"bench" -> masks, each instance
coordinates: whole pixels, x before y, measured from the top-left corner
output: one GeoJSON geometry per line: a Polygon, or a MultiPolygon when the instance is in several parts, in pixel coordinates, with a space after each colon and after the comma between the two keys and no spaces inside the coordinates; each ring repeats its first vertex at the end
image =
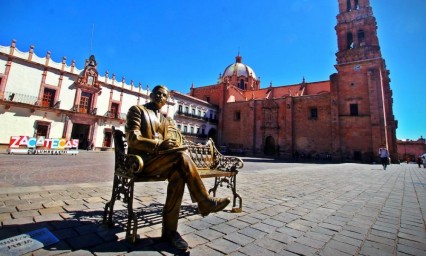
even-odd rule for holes
{"type": "MultiPolygon", "coordinates": [[[[133,210],[134,184],[140,182],[165,181],[163,177],[136,175],[143,172],[143,162],[141,156],[126,154],[126,143],[124,133],[112,126],[115,150],[115,162],[114,177],[111,200],[107,202],[104,209],[103,222],[109,226],[113,226],[112,216],[113,217],[114,204],[116,200],[122,200],[127,206],[128,212],[126,230],[126,240],[132,243],[136,242],[136,238],[138,223],[137,216],[133,210]]],[[[224,186],[232,191],[233,201],[232,212],[242,212],[242,199],[236,190],[236,177],[239,169],[243,168],[243,161],[237,157],[225,156],[220,153],[214,145],[214,143],[210,138],[207,143],[203,145],[194,143],[185,139],[178,131],[174,136],[180,136],[183,146],[187,146],[187,151],[196,165],[201,178],[214,178],[214,185],[208,192],[216,197],[217,188],[224,186]],[[237,205],[237,199],[239,204],[237,205]]]]}

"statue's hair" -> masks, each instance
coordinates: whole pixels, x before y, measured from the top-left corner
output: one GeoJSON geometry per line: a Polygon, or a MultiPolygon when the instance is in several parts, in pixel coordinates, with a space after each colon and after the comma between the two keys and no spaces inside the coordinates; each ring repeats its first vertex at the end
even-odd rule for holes
{"type": "Polygon", "coordinates": [[[168,93],[169,91],[169,89],[164,85],[159,85],[155,86],[152,90],[152,92],[154,92],[160,89],[161,88],[165,89],[165,91],[166,89],[168,93]]]}

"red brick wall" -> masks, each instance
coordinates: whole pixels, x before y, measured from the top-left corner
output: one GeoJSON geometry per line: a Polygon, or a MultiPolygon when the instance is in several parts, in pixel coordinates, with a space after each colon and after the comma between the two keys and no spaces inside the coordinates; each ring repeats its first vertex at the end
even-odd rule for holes
{"type": "Polygon", "coordinates": [[[304,154],[314,156],[320,153],[333,153],[332,144],[331,123],[330,98],[330,94],[323,94],[325,95],[307,96],[294,98],[293,111],[293,130],[294,150],[304,154]],[[310,118],[310,108],[317,108],[318,117],[315,120],[310,118]]]}
{"type": "Polygon", "coordinates": [[[280,154],[287,156],[291,156],[293,152],[297,150],[301,153],[309,154],[313,156],[320,153],[332,153],[331,132],[330,125],[331,121],[330,108],[330,94],[308,96],[289,99],[284,98],[272,100],[276,110],[271,110],[265,107],[265,100],[228,103],[224,108],[223,117],[225,122],[221,139],[222,144],[231,145],[242,145],[244,148],[252,153],[254,148],[255,154],[263,154],[265,149],[265,142],[267,137],[271,136],[279,147],[280,154]],[[310,108],[316,107],[318,111],[318,119],[310,119],[310,108]],[[240,112],[240,120],[236,120],[236,113],[240,112]]]}
{"type": "Polygon", "coordinates": [[[226,104],[223,110],[223,119],[222,122],[226,123],[223,127],[221,141],[223,144],[230,145],[240,145],[247,150],[252,150],[254,129],[253,124],[254,113],[251,108],[252,102],[234,102],[226,104]],[[238,121],[236,118],[236,114],[238,111],[240,114],[240,118],[238,121]]]}
{"type": "Polygon", "coordinates": [[[212,86],[207,86],[196,88],[192,88],[191,91],[190,95],[197,98],[207,101],[207,97],[210,97],[209,102],[212,104],[218,105],[220,106],[222,104],[223,100],[222,87],[219,85],[210,85],[212,86]]]}

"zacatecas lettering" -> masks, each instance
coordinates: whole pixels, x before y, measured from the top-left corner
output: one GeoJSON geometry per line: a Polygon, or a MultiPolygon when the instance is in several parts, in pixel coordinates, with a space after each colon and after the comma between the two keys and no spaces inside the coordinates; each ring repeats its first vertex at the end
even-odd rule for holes
{"type": "Polygon", "coordinates": [[[29,148],[43,147],[47,149],[58,149],[58,150],[70,148],[78,148],[79,139],[74,139],[68,140],[64,138],[46,138],[42,136],[36,138],[27,136],[11,136],[10,139],[9,148],[18,148],[21,146],[25,146],[29,148]]]}

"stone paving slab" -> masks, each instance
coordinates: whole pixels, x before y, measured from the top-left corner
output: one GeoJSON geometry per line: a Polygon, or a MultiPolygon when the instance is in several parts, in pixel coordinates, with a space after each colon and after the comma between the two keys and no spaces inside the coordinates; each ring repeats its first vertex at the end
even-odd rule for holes
{"type": "MultiPolygon", "coordinates": [[[[243,199],[243,213],[230,213],[230,206],[224,211],[202,218],[197,212],[196,205],[192,204],[189,195],[185,193],[179,227],[180,232],[190,245],[188,253],[177,251],[159,239],[161,231],[161,209],[165,198],[166,182],[136,184],[135,204],[140,226],[138,233],[140,237],[135,245],[124,241],[127,210],[116,203],[113,229],[102,225],[103,204],[110,198],[112,182],[101,181],[55,185],[22,186],[4,179],[5,187],[0,186],[0,240],[45,226],[60,239],[60,243],[34,251],[34,255],[223,255],[426,255],[426,171],[412,164],[390,165],[385,172],[379,165],[352,164],[327,164],[264,162],[246,158],[244,169],[238,174],[238,191],[243,199]]],[[[220,189],[219,196],[230,195],[226,188],[220,189]]],[[[212,180],[205,179],[206,187],[211,186],[212,180]]]]}

